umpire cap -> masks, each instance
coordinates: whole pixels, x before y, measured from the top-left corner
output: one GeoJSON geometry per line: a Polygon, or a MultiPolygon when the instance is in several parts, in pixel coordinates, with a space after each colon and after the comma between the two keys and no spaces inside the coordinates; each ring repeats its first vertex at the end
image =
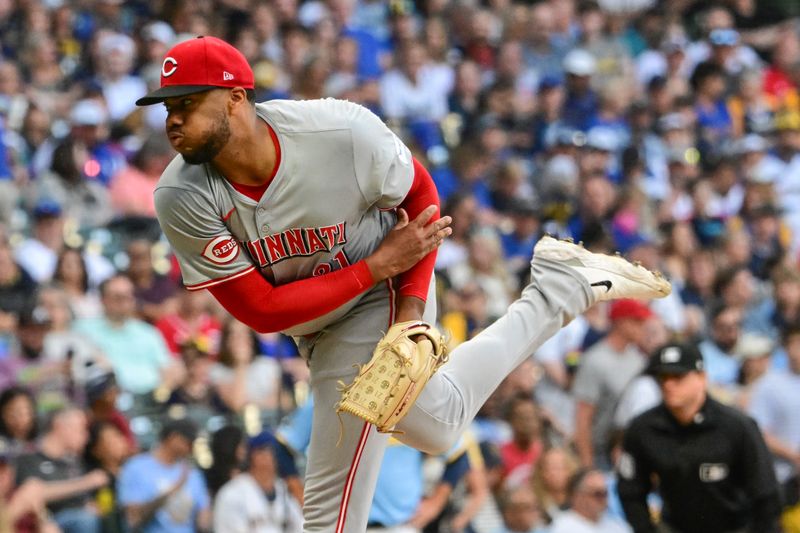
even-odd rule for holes
{"type": "Polygon", "coordinates": [[[701,372],[705,370],[702,354],[694,344],[682,342],[676,343],[669,343],[657,349],[652,355],[647,369],[647,373],[656,376],[663,374],[676,374],[680,375],[695,371],[701,372]]]}

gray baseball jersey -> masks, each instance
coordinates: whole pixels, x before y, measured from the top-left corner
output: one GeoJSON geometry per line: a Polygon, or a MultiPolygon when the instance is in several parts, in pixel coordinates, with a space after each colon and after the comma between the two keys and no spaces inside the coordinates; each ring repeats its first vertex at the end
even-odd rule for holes
{"type": "MultiPolygon", "coordinates": [[[[238,192],[210,166],[188,166],[179,155],[166,170],[155,192],[157,215],[179,261],[185,281],[193,289],[207,288],[259,269],[277,285],[335,270],[370,255],[393,225],[395,214],[383,210],[399,205],[412,185],[413,167],[409,150],[372,113],[357,105],[340,101],[325,101],[273,102],[257,106],[258,114],[271,125],[279,139],[282,157],[278,171],[259,203],[238,192]]],[[[382,333],[394,320],[395,300],[391,282],[381,283],[331,313],[286,330],[296,339],[301,354],[309,360],[314,407],[311,437],[308,452],[304,509],[304,532],[362,533],[366,529],[369,509],[387,437],[362,420],[346,414],[338,421],[333,409],[340,396],[339,381],[351,382],[357,372],[354,365],[367,363],[382,333]]],[[[398,440],[429,453],[442,453],[452,445],[502,379],[562,325],[565,315],[578,316],[592,301],[587,281],[570,268],[556,262],[533,259],[533,281],[503,317],[472,340],[455,348],[448,363],[434,375],[399,426],[398,440]]],[[[429,296],[425,320],[435,320],[434,298],[429,296]]]]}
{"type": "MultiPolygon", "coordinates": [[[[371,253],[394,224],[396,215],[388,210],[399,204],[410,189],[413,179],[413,167],[410,151],[375,115],[363,107],[346,101],[327,99],[311,101],[273,101],[256,105],[257,113],[275,130],[281,149],[281,162],[272,182],[259,203],[239,192],[210,165],[187,165],[179,155],[168,166],[158,184],[155,194],[156,210],[163,229],[177,256],[186,285],[191,289],[207,288],[260,268],[275,285],[326,273],[359,261],[371,253]]],[[[303,335],[318,331],[342,317],[359,301],[358,297],[330,313],[287,330],[289,335],[303,335]]]]}

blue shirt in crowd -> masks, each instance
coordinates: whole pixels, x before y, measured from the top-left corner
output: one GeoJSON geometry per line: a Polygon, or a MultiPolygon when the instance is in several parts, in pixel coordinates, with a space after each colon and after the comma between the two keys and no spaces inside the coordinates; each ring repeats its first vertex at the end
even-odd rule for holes
{"type": "MultiPolygon", "coordinates": [[[[181,477],[185,463],[179,462],[172,465],[166,465],[160,462],[150,453],[135,456],[125,464],[117,481],[118,500],[122,507],[134,504],[143,504],[152,501],[174,486],[181,477]]],[[[140,530],[144,533],[194,533],[197,513],[209,507],[209,497],[203,476],[197,468],[192,467],[187,480],[181,489],[169,498],[163,507],[158,510],[152,520],[140,530]]]]}

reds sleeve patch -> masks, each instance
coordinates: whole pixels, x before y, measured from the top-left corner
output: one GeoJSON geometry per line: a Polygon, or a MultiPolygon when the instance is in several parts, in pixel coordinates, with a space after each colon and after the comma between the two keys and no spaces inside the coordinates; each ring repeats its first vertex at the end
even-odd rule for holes
{"type": "Polygon", "coordinates": [[[231,235],[219,236],[209,241],[203,250],[202,255],[207,259],[216,264],[226,264],[236,259],[239,253],[239,244],[231,235]]]}

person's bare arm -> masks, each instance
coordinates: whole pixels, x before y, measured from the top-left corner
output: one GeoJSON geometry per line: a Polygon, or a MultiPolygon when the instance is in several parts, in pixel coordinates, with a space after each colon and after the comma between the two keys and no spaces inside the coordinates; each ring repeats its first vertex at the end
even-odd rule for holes
{"type": "Polygon", "coordinates": [[[433,490],[431,494],[421,500],[414,515],[408,524],[418,529],[422,529],[433,521],[442,512],[450,497],[453,488],[449,483],[440,482],[433,490]]]}
{"type": "Polygon", "coordinates": [[[596,409],[595,405],[582,401],[578,401],[576,412],[575,434],[574,438],[580,461],[584,467],[592,467],[594,460],[594,454],[591,429],[592,427],[592,420],[595,414],[596,409]]]}
{"type": "Polygon", "coordinates": [[[47,503],[57,501],[95,490],[108,484],[110,479],[107,473],[101,470],[96,470],[74,479],[59,481],[43,481],[41,487],[43,501],[47,503]]]}
{"type": "Polygon", "coordinates": [[[304,490],[303,481],[300,476],[289,476],[284,479],[285,483],[286,482],[289,492],[299,504],[302,507],[304,499],[304,490]]]}
{"type": "Polygon", "coordinates": [[[212,510],[211,505],[199,511],[197,516],[196,523],[198,531],[203,532],[212,531],[212,510]]]}
{"type": "Polygon", "coordinates": [[[541,363],[541,365],[545,374],[558,386],[566,390],[569,384],[567,371],[563,362],[561,361],[549,361],[541,363]]]}
{"type": "Polygon", "coordinates": [[[215,387],[218,394],[223,402],[232,412],[237,413],[243,409],[247,402],[247,392],[246,383],[249,364],[245,361],[240,359],[236,353],[234,356],[233,379],[227,382],[217,384],[215,387]]]}
{"type": "Polygon", "coordinates": [[[180,490],[188,479],[190,468],[186,466],[177,482],[169,489],[159,496],[150,501],[138,504],[130,504],[125,507],[125,516],[130,527],[135,530],[151,521],[160,508],[164,506],[170,498],[180,490]]]}
{"type": "Polygon", "coordinates": [[[465,478],[468,490],[468,495],[464,503],[460,512],[451,521],[453,531],[458,532],[463,531],[479,511],[489,495],[489,485],[487,475],[483,466],[475,467],[473,466],[467,474],[465,478]]]}
{"type": "Polygon", "coordinates": [[[796,468],[800,468],[800,452],[773,435],[767,432],[762,430],[762,434],[769,450],[774,454],[792,463],[796,468]]]}

